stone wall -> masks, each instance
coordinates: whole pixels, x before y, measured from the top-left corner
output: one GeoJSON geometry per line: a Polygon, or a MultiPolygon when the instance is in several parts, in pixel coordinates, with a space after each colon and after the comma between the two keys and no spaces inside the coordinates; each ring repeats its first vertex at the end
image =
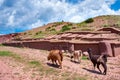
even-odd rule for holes
{"type": "Polygon", "coordinates": [[[0,43],[10,42],[15,36],[19,35],[19,33],[12,33],[12,34],[0,35],[0,43]]]}
{"type": "Polygon", "coordinates": [[[83,51],[85,51],[89,48],[93,49],[92,50],[92,53],[95,54],[107,54],[109,56],[115,56],[120,55],[119,50],[120,52],[120,43],[116,43],[102,42],[88,43],[75,43],[71,42],[73,43],[69,42],[58,42],[44,41],[23,41],[25,42],[20,42],[6,43],[4,45],[19,47],[27,47],[32,48],[45,50],[58,49],[70,50],[71,51],[75,50],[79,50],[79,49],[83,51]]]}
{"type": "Polygon", "coordinates": [[[119,30],[115,28],[111,28],[113,27],[109,28],[111,27],[107,28],[103,28],[98,30],[99,31],[111,31],[111,33],[113,33],[120,34],[120,30],[119,30]]]}
{"type": "Polygon", "coordinates": [[[95,54],[100,54],[99,45],[99,43],[86,43],[82,44],[84,43],[80,43],[78,44],[74,44],[74,46],[75,50],[79,50],[79,49],[83,51],[83,52],[87,50],[89,48],[93,49],[92,50],[92,53],[95,54]]]}
{"type": "Polygon", "coordinates": [[[117,56],[120,55],[120,43],[111,43],[112,50],[113,54],[113,56],[117,56]]]}

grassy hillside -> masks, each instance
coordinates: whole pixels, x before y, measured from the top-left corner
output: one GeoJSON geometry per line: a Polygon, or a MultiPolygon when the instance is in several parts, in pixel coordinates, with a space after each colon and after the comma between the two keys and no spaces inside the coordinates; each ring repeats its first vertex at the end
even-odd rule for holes
{"type": "Polygon", "coordinates": [[[90,18],[82,22],[78,23],[62,22],[58,22],[50,23],[46,25],[41,26],[37,28],[24,32],[19,35],[19,37],[24,38],[43,38],[47,36],[53,35],[61,32],[70,31],[93,31],[99,28],[106,27],[113,27],[120,28],[120,15],[106,15],[104,16],[99,16],[94,18],[90,18]]]}

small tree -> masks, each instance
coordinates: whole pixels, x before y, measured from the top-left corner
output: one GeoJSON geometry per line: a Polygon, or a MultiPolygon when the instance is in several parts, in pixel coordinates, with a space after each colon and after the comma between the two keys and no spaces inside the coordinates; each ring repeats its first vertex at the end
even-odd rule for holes
{"type": "Polygon", "coordinates": [[[64,25],[61,30],[63,32],[71,29],[70,26],[64,25]]]}
{"type": "Polygon", "coordinates": [[[61,21],[64,22],[64,20],[61,21]]]}
{"type": "Polygon", "coordinates": [[[92,23],[94,21],[93,18],[90,18],[85,21],[87,23],[92,23]]]}

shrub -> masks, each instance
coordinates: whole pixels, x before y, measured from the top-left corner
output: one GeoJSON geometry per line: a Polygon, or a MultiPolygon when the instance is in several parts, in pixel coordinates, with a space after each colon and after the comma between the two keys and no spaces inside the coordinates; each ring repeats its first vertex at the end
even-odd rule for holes
{"type": "Polygon", "coordinates": [[[50,27],[48,27],[44,30],[47,31],[48,31],[52,28],[50,27]]]}
{"type": "Polygon", "coordinates": [[[108,24],[104,24],[103,27],[108,27],[109,25],[108,24]]]}
{"type": "Polygon", "coordinates": [[[70,26],[66,25],[64,25],[61,30],[63,32],[71,29],[70,26]]]}
{"type": "Polygon", "coordinates": [[[28,33],[24,32],[24,36],[25,35],[28,33]]]}
{"type": "Polygon", "coordinates": [[[40,31],[35,34],[38,35],[42,33],[42,31],[40,31]]]}
{"type": "Polygon", "coordinates": [[[90,18],[85,21],[87,23],[92,23],[94,21],[93,18],[90,18]]]}
{"type": "Polygon", "coordinates": [[[53,28],[49,31],[57,31],[55,30],[57,29],[53,28]]]}
{"type": "Polygon", "coordinates": [[[87,26],[86,22],[80,22],[82,23],[77,23],[77,26],[80,27],[87,27],[87,26]]]}

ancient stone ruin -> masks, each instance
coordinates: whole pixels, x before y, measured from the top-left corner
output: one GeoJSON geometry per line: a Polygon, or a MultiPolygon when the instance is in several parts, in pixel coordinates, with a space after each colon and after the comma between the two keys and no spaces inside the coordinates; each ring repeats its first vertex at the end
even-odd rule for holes
{"type": "MultiPolygon", "coordinates": [[[[92,48],[94,54],[107,54],[109,56],[116,56],[120,54],[119,52],[120,50],[120,30],[118,30],[114,28],[103,28],[101,29],[100,29],[96,31],[78,31],[66,32],[51,36],[47,37],[43,39],[24,39],[20,41],[11,40],[4,42],[3,43],[3,44],[11,46],[22,47],[27,47],[31,48],[47,50],[54,49],[59,49],[68,50],[70,51],[82,49],[80,50],[85,51],[88,49],[86,48],[92,48]]],[[[1,41],[1,36],[0,39],[1,41]]]]}

